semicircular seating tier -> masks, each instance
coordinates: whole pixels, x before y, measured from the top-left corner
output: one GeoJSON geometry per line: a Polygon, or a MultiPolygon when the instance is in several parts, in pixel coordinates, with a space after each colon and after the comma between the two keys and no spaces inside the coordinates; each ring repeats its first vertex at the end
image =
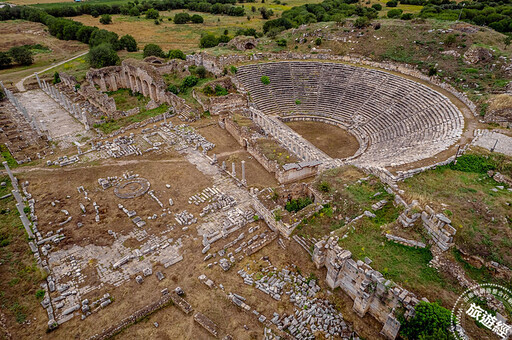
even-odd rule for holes
{"type": "Polygon", "coordinates": [[[286,120],[315,120],[337,125],[347,130],[357,138],[361,146],[359,156],[352,160],[352,164],[383,167],[408,163],[431,157],[453,145],[460,138],[464,125],[464,120],[460,111],[446,96],[422,84],[384,71],[331,62],[290,61],[288,62],[272,62],[240,66],[236,75],[244,90],[248,92],[251,100],[259,110],[268,115],[276,115],[286,120]],[[270,82],[267,86],[261,81],[263,76],[269,77],[270,82]]]}

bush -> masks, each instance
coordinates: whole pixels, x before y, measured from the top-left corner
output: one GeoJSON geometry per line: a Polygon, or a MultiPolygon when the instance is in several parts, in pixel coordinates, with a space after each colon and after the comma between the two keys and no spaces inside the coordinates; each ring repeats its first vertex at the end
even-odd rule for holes
{"type": "Polygon", "coordinates": [[[468,155],[463,155],[457,158],[456,164],[452,163],[450,165],[451,169],[464,172],[485,173],[490,170],[495,170],[496,164],[490,159],[486,157],[478,155],[470,154],[466,154],[468,155]]]}
{"type": "Polygon", "coordinates": [[[223,96],[228,94],[228,93],[227,89],[218,84],[215,87],[215,95],[218,96],[223,96]]]}
{"type": "Polygon", "coordinates": [[[200,40],[200,47],[203,48],[209,48],[214,47],[218,45],[219,41],[213,34],[206,34],[202,36],[200,40]]]}
{"type": "Polygon", "coordinates": [[[282,47],[286,47],[287,45],[287,40],[285,39],[281,39],[277,40],[277,45],[282,47]]]}
{"type": "Polygon", "coordinates": [[[191,75],[184,78],[182,82],[182,87],[185,88],[189,88],[193,87],[198,83],[199,79],[199,78],[196,77],[191,75]]]}
{"type": "Polygon", "coordinates": [[[176,50],[170,50],[169,53],[168,57],[171,59],[177,59],[186,60],[186,55],[180,50],[178,49],[174,49],[176,50]]]}
{"type": "Polygon", "coordinates": [[[455,34],[448,34],[444,40],[444,44],[448,46],[450,46],[456,43],[456,38],[455,34]]]}
{"type": "Polygon", "coordinates": [[[0,52],[0,69],[11,65],[12,61],[11,57],[8,52],[0,52]]]}
{"type": "Polygon", "coordinates": [[[56,84],[61,82],[60,76],[58,72],[55,72],[54,75],[53,84],[56,84]]]}
{"type": "Polygon", "coordinates": [[[100,23],[105,25],[113,23],[112,22],[112,17],[108,14],[104,14],[100,17],[99,21],[100,23]]]}
{"type": "Polygon", "coordinates": [[[117,54],[112,45],[107,43],[104,43],[97,46],[91,47],[88,55],[88,59],[91,67],[96,68],[100,68],[114,65],[118,64],[120,60],[117,54]]]}
{"type": "Polygon", "coordinates": [[[367,27],[370,23],[370,20],[366,17],[360,17],[354,22],[354,26],[357,28],[363,28],[367,27]]]}
{"type": "Polygon", "coordinates": [[[403,12],[403,10],[399,9],[393,9],[388,11],[387,16],[389,18],[397,18],[401,16],[403,12]]]}
{"type": "Polygon", "coordinates": [[[121,36],[120,42],[121,48],[123,48],[127,50],[129,52],[134,52],[138,50],[138,47],[136,42],[132,35],[126,35],[122,37],[121,36]]]}
{"type": "Polygon", "coordinates": [[[291,200],[286,203],[285,209],[290,212],[297,212],[301,210],[307,206],[313,203],[313,201],[308,197],[304,197],[306,198],[300,198],[295,200],[291,200]]]}
{"type": "Polygon", "coordinates": [[[319,183],[318,189],[323,192],[327,192],[326,193],[330,191],[330,185],[327,181],[323,181],[319,183]]]}
{"type": "Polygon", "coordinates": [[[146,19],[157,19],[159,17],[159,13],[156,9],[152,8],[151,8],[146,11],[146,19]]]}
{"type": "Polygon", "coordinates": [[[176,13],[173,20],[175,24],[185,24],[192,19],[188,13],[176,13]]]}
{"type": "Polygon", "coordinates": [[[270,84],[270,80],[268,76],[262,76],[261,78],[261,82],[265,85],[266,85],[270,84]]]}
{"type": "Polygon", "coordinates": [[[140,14],[140,12],[138,8],[134,6],[130,9],[129,14],[131,16],[139,16],[140,14]]]}
{"type": "Polygon", "coordinates": [[[191,22],[199,24],[204,22],[204,20],[202,16],[195,14],[191,16],[190,19],[191,22]]]}
{"type": "Polygon", "coordinates": [[[235,66],[231,65],[233,66],[230,66],[230,70],[232,74],[236,74],[238,70],[235,66]]]}
{"type": "Polygon", "coordinates": [[[316,38],[315,41],[315,45],[320,46],[322,42],[322,39],[320,38],[316,38]]]}
{"type": "Polygon", "coordinates": [[[31,50],[28,47],[24,46],[19,46],[15,47],[12,47],[9,51],[9,53],[12,58],[17,64],[24,65],[24,66],[31,65],[33,62],[33,58],[31,50]]]}
{"type": "Polygon", "coordinates": [[[407,339],[444,339],[449,340],[454,338],[449,329],[450,328],[451,312],[437,303],[431,303],[420,301],[415,308],[415,316],[408,321],[404,321],[400,330],[400,334],[407,339]]]}
{"type": "Polygon", "coordinates": [[[97,29],[93,31],[92,30],[89,41],[89,45],[93,47],[102,44],[106,43],[112,45],[113,48],[117,50],[121,47],[120,46],[118,39],[118,35],[115,33],[102,29],[101,30],[97,29]]]}
{"type": "Polygon", "coordinates": [[[221,35],[220,37],[219,35],[218,42],[221,43],[227,43],[232,39],[228,36],[226,35],[221,35]]]}
{"type": "Polygon", "coordinates": [[[35,295],[38,300],[42,300],[44,298],[45,294],[45,290],[41,289],[38,289],[35,294],[35,295]]]}
{"type": "Polygon", "coordinates": [[[171,85],[168,85],[167,90],[172,93],[176,95],[179,93],[179,88],[173,84],[169,84],[171,85]]]}
{"type": "Polygon", "coordinates": [[[165,54],[161,48],[161,47],[155,44],[149,44],[145,46],[143,52],[143,57],[145,58],[149,56],[155,56],[163,58],[165,58],[165,54]]]}
{"type": "Polygon", "coordinates": [[[400,18],[402,20],[411,20],[413,18],[413,14],[411,13],[407,13],[403,14],[400,18]]]}
{"type": "Polygon", "coordinates": [[[199,78],[204,79],[206,76],[207,71],[206,70],[204,66],[200,66],[196,68],[195,73],[199,78]]]}
{"type": "Polygon", "coordinates": [[[386,7],[397,7],[398,4],[397,1],[389,1],[386,3],[386,7]]]}
{"type": "Polygon", "coordinates": [[[372,7],[373,8],[378,11],[381,11],[382,9],[382,5],[380,4],[373,4],[372,7]]]}

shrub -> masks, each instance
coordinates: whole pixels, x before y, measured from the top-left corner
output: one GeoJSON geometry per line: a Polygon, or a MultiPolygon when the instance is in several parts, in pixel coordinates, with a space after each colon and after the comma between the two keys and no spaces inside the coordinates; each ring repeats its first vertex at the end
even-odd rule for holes
{"type": "Polygon", "coordinates": [[[131,16],[139,16],[140,14],[140,12],[138,8],[134,6],[130,9],[129,14],[131,16]]]}
{"type": "Polygon", "coordinates": [[[19,46],[15,47],[12,47],[9,51],[9,53],[12,58],[17,64],[24,65],[24,66],[31,65],[33,62],[33,58],[32,53],[28,47],[24,46],[19,46]]]}
{"type": "Polygon", "coordinates": [[[175,24],[185,24],[192,19],[188,13],[176,13],[173,20],[175,24]]]}
{"type": "Polygon", "coordinates": [[[306,198],[300,198],[293,200],[288,201],[286,204],[285,209],[290,212],[297,212],[301,210],[307,206],[313,203],[313,201],[308,197],[304,197],[306,198]]]}
{"type": "Polygon", "coordinates": [[[233,66],[230,66],[230,69],[231,73],[236,74],[238,70],[235,66],[231,65],[233,66]]]}
{"type": "Polygon", "coordinates": [[[389,18],[397,18],[401,16],[403,12],[403,10],[399,9],[393,9],[388,11],[387,16],[389,18]]]}
{"type": "Polygon", "coordinates": [[[318,189],[323,192],[329,192],[330,190],[330,185],[327,181],[323,181],[319,183],[318,189]]]}
{"type": "Polygon", "coordinates": [[[226,43],[230,41],[231,40],[229,36],[226,35],[222,35],[218,38],[218,42],[221,43],[226,43]]]}
{"type": "Polygon", "coordinates": [[[134,52],[138,50],[138,47],[136,42],[132,35],[123,35],[125,36],[121,37],[120,42],[121,48],[123,48],[127,50],[129,52],[134,52]]]}
{"type": "Polygon", "coordinates": [[[261,78],[261,82],[266,85],[270,84],[270,80],[268,76],[262,76],[261,78]]]}
{"type": "Polygon", "coordinates": [[[155,56],[163,58],[165,57],[165,54],[161,48],[161,47],[155,44],[149,44],[145,46],[143,52],[143,57],[145,58],[149,56],[155,56]]]}
{"type": "Polygon", "coordinates": [[[366,17],[360,17],[354,22],[354,26],[357,28],[363,28],[367,27],[370,23],[370,20],[366,17]]]}
{"type": "Polygon", "coordinates": [[[397,1],[389,1],[386,3],[386,7],[397,7],[397,3],[398,5],[397,1]]]}
{"type": "Polygon", "coordinates": [[[206,76],[207,71],[206,70],[204,66],[200,66],[196,68],[195,73],[199,78],[204,79],[206,76]]]}
{"type": "Polygon", "coordinates": [[[176,95],[179,93],[179,88],[173,84],[169,84],[171,85],[168,85],[167,90],[172,93],[176,95]]]}
{"type": "Polygon", "coordinates": [[[456,43],[456,38],[455,34],[448,34],[444,40],[444,44],[448,46],[450,46],[456,43]]]}
{"type": "Polygon", "coordinates": [[[450,165],[451,169],[460,171],[464,172],[485,173],[490,170],[494,170],[496,167],[495,163],[490,159],[486,157],[478,155],[471,154],[467,154],[461,156],[457,158],[456,164],[452,163],[450,165]]]}
{"type": "Polygon", "coordinates": [[[108,14],[104,14],[100,17],[99,21],[100,23],[105,25],[113,23],[112,22],[112,17],[108,14]]]}
{"type": "Polygon", "coordinates": [[[400,330],[400,334],[407,339],[444,339],[449,340],[454,338],[449,329],[450,328],[451,312],[437,303],[431,303],[420,301],[415,308],[415,316],[408,321],[404,321],[400,330]]]}
{"type": "Polygon", "coordinates": [[[302,104],[301,103],[301,101],[297,99],[296,101],[295,99],[295,104],[298,105],[302,104]]]}
{"type": "Polygon", "coordinates": [[[38,289],[35,294],[35,295],[38,300],[42,300],[44,298],[45,294],[45,290],[41,289],[38,289]]]}
{"type": "Polygon", "coordinates": [[[413,14],[411,13],[407,13],[403,14],[400,18],[402,20],[411,20],[413,18],[413,14]]]}
{"type": "Polygon", "coordinates": [[[215,95],[218,96],[223,96],[228,94],[228,93],[227,89],[218,84],[215,87],[215,95]]]}
{"type": "Polygon", "coordinates": [[[159,13],[158,10],[154,9],[155,8],[151,8],[146,11],[146,19],[157,19],[159,17],[159,13]]]}
{"type": "Polygon", "coordinates": [[[88,59],[91,67],[96,68],[103,68],[101,67],[116,65],[120,60],[117,54],[112,45],[107,43],[104,43],[97,46],[91,47],[88,55],[88,59]]]}
{"type": "Polygon", "coordinates": [[[204,22],[204,20],[202,16],[195,14],[191,16],[190,19],[191,22],[199,24],[204,22]]]}
{"type": "Polygon", "coordinates": [[[203,88],[203,93],[208,96],[214,96],[215,94],[214,88],[213,90],[211,86],[205,86],[204,90],[203,88]]]}
{"type": "Polygon", "coordinates": [[[277,45],[282,47],[286,47],[287,45],[287,40],[285,39],[281,39],[277,40],[277,45]]]}
{"type": "Polygon", "coordinates": [[[55,72],[54,75],[53,84],[56,84],[61,82],[60,76],[58,72],[55,72]]]}
{"type": "Polygon", "coordinates": [[[206,34],[202,36],[200,40],[200,47],[203,48],[209,48],[217,46],[219,42],[215,35],[211,34],[206,34]]]}
{"type": "Polygon", "coordinates": [[[174,49],[176,50],[170,50],[169,53],[168,57],[171,59],[177,59],[186,60],[186,56],[183,51],[182,51],[178,49],[174,49]]]}
{"type": "Polygon", "coordinates": [[[0,52],[0,69],[9,66],[12,62],[11,56],[10,56],[8,52],[0,52]]]}
{"type": "Polygon", "coordinates": [[[378,11],[381,11],[382,9],[382,5],[380,4],[373,4],[372,7],[373,8],[378,11]]]}
{"type": "Polygon", "coordinates": [[[184,78],[182,82],[182,87],[184,88],[188,88],[193,87],[198,83],[199,79],[196,77],[191,75],[184,78]]]}
{"type": "Polygon", "coordinates": [[[322,39],[320,38],[316,38],[315,41],[315,45],[320,46],[322,42],[322,39]]]}

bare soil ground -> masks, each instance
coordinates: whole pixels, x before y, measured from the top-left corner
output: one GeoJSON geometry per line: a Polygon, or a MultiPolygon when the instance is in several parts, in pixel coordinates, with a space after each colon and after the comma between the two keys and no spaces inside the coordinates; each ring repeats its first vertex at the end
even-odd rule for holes
{"type": "MultiPolygon", "coordinates": [[[[16,82],[22,78],[34,72],[39,71],[52,64],[67,59],[88,49],[88,45],[75,41],[68,41],[60,40],[50,35],[46,28],[43,24],[18,20],[0,22],[0,51],[4,52],[15,46],[42,44],[50,48],[50,52],[38,53],[34,55],[34,64],[27,66],[15,66],[5,69],[0,70],[0,80],[8,87],[13,87],[16,82]]],[[[32,79],[33,85],[36,79],[32,79]]],[[[27,84],[31,83],[27,80],[27,84]]]]}
{"type": "Polygon", "coordinates": [[[359,148],[359,144],[354,136],[345,130],[332,125],[319,122],[302,121],[288,122],[285,124],[301,135],[325,153],[334,158],[346,158],[355,154],[359,148]]]}

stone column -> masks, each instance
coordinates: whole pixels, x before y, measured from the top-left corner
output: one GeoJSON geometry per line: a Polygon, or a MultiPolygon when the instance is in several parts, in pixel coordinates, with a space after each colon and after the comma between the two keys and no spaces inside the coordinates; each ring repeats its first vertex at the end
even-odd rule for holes
{"type": "Polygon", "coordinates": [[[37,73],[35,73],[36,78],[39,86],[41,89],[42,83],[41,85],[41,81],[37,73]]]}
{"type": "Polygon", "coordinates": [[[232,166],[232,176],[235,177],[236,177],[235,163],[233,161],[232,166]]]}
{"type": "Polygon", "coordinates": [[[245,169],[245,161],[243,160],[241,161],[242,173],[242,183],[244,184],[248,183],[246,182],[245,169]]]}
{"type": "Polygon", "coordinates": [[[2,163],[6,170],[10,178],[12,185],[15,190],[18,190],[18,182],[16,178],[13,174],[6,161],[5,161],[2,163]]]}
{"type": "Polygon", "coordinates": [[[226,163],[224,160],[222,163],[222,170],[226,170],[226,163]]]}

